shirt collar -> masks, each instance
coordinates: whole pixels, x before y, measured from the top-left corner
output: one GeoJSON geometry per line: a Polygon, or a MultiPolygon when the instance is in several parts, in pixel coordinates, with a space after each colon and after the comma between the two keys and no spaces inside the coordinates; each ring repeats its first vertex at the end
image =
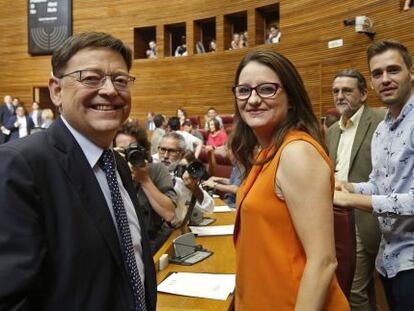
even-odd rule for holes
{"type": "Polygon", "coordinates": [[[342,131],[344,131],[351,128],[355,125],[356,126],[358,126],[359,121],[362,115],[365,105],[364,103],[353,115],[347,122],[344,126],[343,122],[343,118],[342,115],[339,121],[339,126],[342,131]]]}
{"type": "Polygon", "coordinates": [[[402,109],[398,117],[394,120],[393,119],[391,115],[389,108],[384,119],[386,124],[390,130],[395,130],[399,125],[412,110],[413,110],[414,106],[414,94],[412,95],[411,95],[407,102],[402,109]]]}
{"type": "Polygon", "coordinates": [[[71,126],[65,119],[63,116],[60,116],[62,120],[69,130],[81,148],[87,159],[89,163],[92,168],[96,165],[103,152],[103,149],[95,144],[78,131],[71,126]]]}

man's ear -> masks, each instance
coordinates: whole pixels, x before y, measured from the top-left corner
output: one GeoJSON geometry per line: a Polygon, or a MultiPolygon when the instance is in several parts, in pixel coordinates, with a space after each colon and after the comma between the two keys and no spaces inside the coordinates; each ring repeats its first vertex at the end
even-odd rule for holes
{"type": "Polygon", "coordinates": [[[414,66],[412,66],[410,71],[411,81],[414,81],[414,66]]]}
{"type": "MultiPolygon", "coordinates": [[[[365,103],[364,102],[366,101],[368,94],[367,88],[366,90],[365,88],[363,92],[361,92],[362,97],[361,95],[361,102],[365,103]]],[[[372,85],[371,86],[372,88],[372,85]]]]}
{"type": "Polygon", "coordinates": [[[62,106],[62,102],[61,97],[62,97],[61,92],[62,92],[60,82],[56,77],[52,77],[49,79],[48,88],[49,86],[50,97],[52,101],[55,106],[60,108],[62,106]]]}

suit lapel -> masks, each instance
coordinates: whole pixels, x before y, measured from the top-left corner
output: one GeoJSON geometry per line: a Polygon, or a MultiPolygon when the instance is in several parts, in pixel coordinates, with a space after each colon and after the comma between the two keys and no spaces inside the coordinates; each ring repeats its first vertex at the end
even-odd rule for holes
{"type": "Polygon", "coordinates": [[[58,118],[49,129],[52,134],[54,146],[58,151],[58,160],[80,198],[82,202],[82,206],[89,215],[102,235],[120,267],[121,271],[125,270],[118,239],[117,233],[105,199],[96,177],[80,147],[64,124],[62,120],[58,118]]]}
{"type": "Polygon", "coordinates": [[[339,143],[341,132],[340,128],[339,127],[339,123],[335,124],[333,129],[329,133],[329,147],[329,156],[331,160],[333,168],[335,169],[336,165],[337,151],[339,143]]]}
{"type": "Polygon", "coordinates": [[[350,160],[349,165],[350,170],[352,166],[352,165],[358,151],[371,124],[371,118],[369,113],[369,109],[366,105],[359,121],[359,122],[352,147],[350,160]]]}

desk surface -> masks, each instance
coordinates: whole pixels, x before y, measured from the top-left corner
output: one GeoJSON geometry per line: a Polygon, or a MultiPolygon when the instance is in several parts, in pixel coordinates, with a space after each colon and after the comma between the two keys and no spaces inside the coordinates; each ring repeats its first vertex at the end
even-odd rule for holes
{"type": "MultiPolygon", "coordinates": [[[[159,283],[166,277],[168,273],[177,271],[184,272],[198,272],[221,273],[235,273],[235,253],[233,243],[233,236],[218,236],[214,237],[196,237],[196,243],[203,245],[203,247],[214,252],[212,256],[192,266],[183,266],[170,263],[167,268],[157,273],[157,282],[159,283]]],[[[229,310],[233,303],[233,295],[230,295],[226,301],[190,297],[174,295],[162,293],[158,293],[157,310],[169,311],[184,310],[229,310]]],[[[225,225],[234,224],[236,212],[221,213],[207,214],[206,216],[217,219],[211,226],[218,225],[225,225]]],[[[163,253],[167,253],[175,237],[179,236],[181,233],[180,229],[176,229],[172,234],[160,250],[154,256],[154,261],[157,266],[159,258],[163,253]]]]}

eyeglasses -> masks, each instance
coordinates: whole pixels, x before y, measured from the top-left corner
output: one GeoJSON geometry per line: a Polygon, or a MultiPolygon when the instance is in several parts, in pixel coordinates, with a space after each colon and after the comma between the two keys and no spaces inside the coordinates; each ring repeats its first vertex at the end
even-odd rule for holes
{"type": "Polygon", "coordinates": [[[99,70],[79,70],[68,73],[60,76],[59,79],[66,77],[70,77],[74,78],[83,85],[87,87],[94,88],[98,89],[103,87],[105,83],[107,78],[109,77],[113,85],[117,90],[121,91],[128,90],[133,84],[135,77],[125,74],[120,73],[110,74],[106,74],[99,70]]]}
{"type": "Polygon", "coordinates": [[[262,98],[270,98],[276,95],[282,88],[282,86],[278,83],[263,83],[256,86],[257,87],[252,87],[249,85],[238,85],[233,87],[232,89],[235,97],[240,100],[244,100],[248,99],[251,95],[253,90],[255,90],[258,96],[262,98]]]}
{"type": "Polygon", "coordinates": [[[161,147],[158,147],[159,153],[161,154],[165,154],[167,152],[172,155],[177,155],[180,151],[180,149],[173,149],[161,147]]]}

